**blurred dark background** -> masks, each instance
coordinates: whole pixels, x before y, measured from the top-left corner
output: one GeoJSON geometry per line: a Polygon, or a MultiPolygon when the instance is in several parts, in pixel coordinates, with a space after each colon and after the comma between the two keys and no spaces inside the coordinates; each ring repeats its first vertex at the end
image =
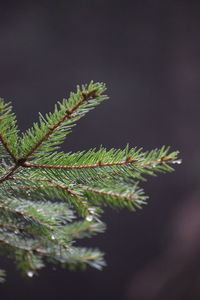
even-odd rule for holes
{"type": "Polygon", "coordinates": [[[52,110],[55,102],[64,97],[79,84],[93,80],[107,82],[110,100],[104,103],[80,122],[63,146],[64,151],[88,149],[101,144],[108,148],[115,147],[123,148],[128,141],[131,146],[143,146],[146,151],[164,145],[170,145],[172,150],[180,150],[183,164],[176,167],[176,172],[149,179],[144,185],[145,191],[150,197],[149,204],[143,210],[133,213],[124,210],[119,212],[106,209],[104,219],[108,228],[106,233],[90,240],[85,240],[85,245],[98,247],[105,251],[108,266],[101,272],[91,269],[85,272],[71,272],[57,268],[55,272],[50,265],[40,272],[40,276],[29,280],[21,277],[10,262],[2,260],[1,264],[9,269],[7,282],[0,287],[0,299],[5,300],[16,299],[103,300],[165,300],[200,299],[200,189],[199,185],[200,163],[199,115],[200,69],[200,1],[160,1],[156,0],[118,1],[94,1],[88,0],[58,1],[32,1],[0,2],[0,96],[11,101],[18,116],[20,128],[24,130],[36,120],[38,111],[44,113],[52,110]]]}

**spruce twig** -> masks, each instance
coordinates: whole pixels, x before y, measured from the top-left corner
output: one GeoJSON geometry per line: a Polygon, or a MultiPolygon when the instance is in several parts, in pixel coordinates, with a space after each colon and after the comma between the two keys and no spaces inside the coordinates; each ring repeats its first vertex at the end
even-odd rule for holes
{"type": "MultiPolygon", "coordinates": [[[[60,263],[71,268],[78,266],[84,267],[88,265],[101,269],[105,264],[102,253],[95,249],[88,249],[74,246],[74,240],[90,236],[105,231],[105,226],[100,220],[100,214],[103,206],[108,205],[115,208],[127,208],[133,210],[141,208],[147,199],[139,185],[139,181],[144,180],[144,175],[154,175],[159,172],[173,171],[171,164],[180,162],[177,158],[179,152],[171,152],[165,147],[148,152],[144,152],[140,149],[127,147],[123,149],[112,149],[108,150],[102,147],[98,149],[74,153],[65,153],[58,150],[61,144],[80,118],[108,97],[104,94],[105,84],[92,82],[88,85],[78,86],[76,93],[71,93],[69,98],[57,103],[54,112],[44,115],[39,114],[39,121],[19,137],[15,116],[12,111],[11,105],[0,99],[0,200],[0,249],[8,251],[9,257],[14,259],[19,270],[28,277],[32,277],[38,270],[44,266],[44,259],[54,263],[60,263]]],[[[4,271],[0,270],[0,281],[4,280],[4,271]]]]}

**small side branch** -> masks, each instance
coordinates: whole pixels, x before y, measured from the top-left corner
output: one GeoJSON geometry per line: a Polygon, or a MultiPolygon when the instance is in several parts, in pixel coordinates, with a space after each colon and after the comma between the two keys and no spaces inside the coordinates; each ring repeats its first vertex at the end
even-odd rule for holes
{"type": "MultiPolygon", "coordinates": [[[[64,190],[65,191],[70,195],[74,196],[76,200],[80,205],[87,213],[87,214],[91,215],[95,214],[93,212],[88,206],[81,198],[76,192],[69,188],[54,181],[49,179],[36,179],[32,178],[30,179],[25,179],[28,180],[34,182],[45,182],[50,183],[47,187],[51,188],[55,188],[64,190]]],[[[18,177],[10,177],[10,179],[15,180],[23,181],[26,180],[22,178],[18,177]]]]}
{"type": "Polygon", "coordinates": [[[0,141],[7,152],[13,160],[16,164],[17,159],[12,152],[4,138],[0,133],[0,141]]]}
{"type": "Polygon", "coordinates": [[[35,145],[25,156],[24,159],[28,159],[40,146],[43,142],[47,140],[52,133],[64,122],[68,119],[71,119],[74,112],[86,101],[93,98],[95,95],[96,97],[96,91],[92,91],[88,93],[84,92],[82,92],[82,97],[70,110],[66,110],[65,114],[61,119],[60,121],[53,125],[48,127],[49,129],[46,133],[35,145]]]}
{"type": "Polygon", "coordinates": [[[131,159],[127,160],[118,162],[108,163],[102,163],[100,160],[99,163],[87,165],[71,166],[63,166],[45,165],[35,164],[27,162],[25,162],[23,166],[29,168],[34,168],[51,169],[69,170],[78,169],[89,169],[102,167],[106,167],[124,165],[128,165],[133,163],[138,162],[138,159],[131,159]]]}
{"type": "Polygon", "coordinates": [[[106,191],[100,190],[93,188],[84,186],[80,186],[81,189],[92,192],[98,194],[106,196],[116,197],[117,198],[121,198],[128,201],[132,200],[133,201],[138,199],[135,196],[134,198],[134,193],[132,193],[128,195],[124,195],[119,193],[115,193],[110,191],[106,191]]]}
{"type": "Polygon", "coordinates": [[[99,162],[95,164],[74,166],[66,166],[46,165],[36,164],[28,162],[23,163],[23,167],[30,168],[53,169],[64,170],[83,169],[90,169],[94,168],[107,167],[123,165],[129,165],[135,163],[133,164],[137,167],[144,167],[154,165],[162,164],[174,160],[169,157],[164,157],[157,160],[146,162],[143,163],[142,160],[136,159],[132,159],[130,158],[123,161],[116,162],[110,163],[102,163],[100,160],[99,162]]]}

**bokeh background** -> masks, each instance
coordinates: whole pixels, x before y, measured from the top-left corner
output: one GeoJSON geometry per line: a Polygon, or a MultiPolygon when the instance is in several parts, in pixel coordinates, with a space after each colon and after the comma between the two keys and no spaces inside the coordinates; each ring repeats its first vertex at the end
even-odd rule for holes
{"type": "Polygon", "coordinates": [[[149,205],[134,214],[125,210],[117,212],[107,208],[103,217],[108,227],[106,233],[90,240],[85,240],[85,245],[98,247],[105,251],[108,266],[101,272],[91,269],[85,272],[71,272],[57,268],[55,272],[50,265],[40,272],[40,276],[30,280],[20,277],[11,262],[1,258],[1,265],[9,269],[7,282],[0,287],[0,299],[5,300],[17,299],[102,300],[166,300],[200,299],[200,189],[199,185],[200,169],[200,140],[199,136],[200,122],[199,85],[200,75],[200,1],[170,1],[148,0],[125,1],[84,0],[58,1],[0,1],[0,96],[12,102],[18,117],[20,127],[24,130],[36,120],[38,111],[44,113],[52,110],[55,101],[64,98],[77,84],[86,83],[91,80],[107,82],[110,99],[80,121],[63,146],[64,151],[75,151],[97,147],[101,144],[108,148],[114,147],[123,148],[128,141],[131,146],[143,146],[146,151],[163,145],[170,145],[172,150],[180,150],[183,164],[176,167],[176,172],[149,179],[144,185],[146,193],[150,196],[149,205]]]}

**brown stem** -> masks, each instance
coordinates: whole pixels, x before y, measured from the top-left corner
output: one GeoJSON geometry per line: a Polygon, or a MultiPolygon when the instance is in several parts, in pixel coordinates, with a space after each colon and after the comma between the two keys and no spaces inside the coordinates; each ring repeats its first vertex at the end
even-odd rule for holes
{"type": "Polygon", "coordinates": [[[168,161],[173,160],[170,158],[167,157],[157,160],[144,163],[140,163],[138,162],[142,162],[138,159],[130,159],[118,162],[108,163],[102,163],[101,161],[98,163],[89,165],[71,166],[63,166],[45,165],[35,164],[27,162],[26,162],[22,165],[27,168],[32,168],[51,169],[68,170],[79,169],[83,169],[105,167],[121,165],[128,165],[134,163],[138,163],[134,166],[141,167],[149,166],[155,164],[161,164],[168,161]]]}
{"type": "Polygon", "coordinates": [[[29,168],[33,167],[34,168],[51,169],[69,170],[78,169],[83,169],[104,167],[109,166],[126,165],[136,162],[138,162],[138,159],[129,159],[131,160],[127,160],[118,162],[108,163],[104,163],[100,162],[96,164],[87,165],[73,166],[63,166],[45,165],[35,164],[27,162],[25,162],[23,166],[29,168]]]}

